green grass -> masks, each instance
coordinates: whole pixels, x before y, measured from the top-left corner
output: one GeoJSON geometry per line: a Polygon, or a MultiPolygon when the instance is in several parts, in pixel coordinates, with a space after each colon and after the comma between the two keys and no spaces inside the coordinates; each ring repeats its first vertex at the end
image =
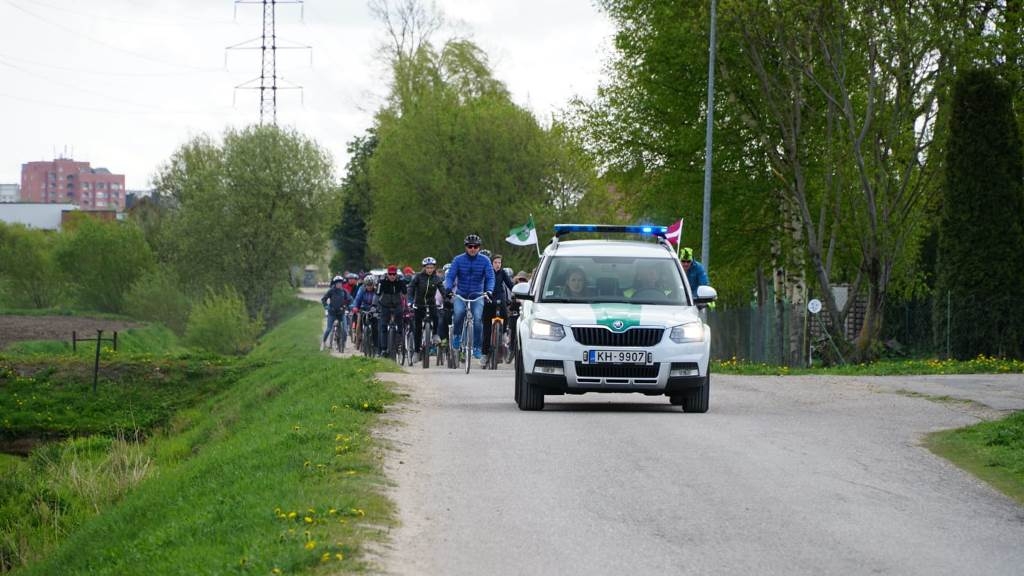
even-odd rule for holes
{"type": "Polygon", "coordinates": [[[170,419],[166,433],[149,440],[137,453],[109,438],[107,447],[53,450],[49,458],[36,457],[19,464],[25,477],[39,482],[36,503],[43,502],[52,514],[72,514],[89,500],[74,491],[70,462],[82,460],[83,468],[141,470],[146,480],[124,489],[124,496],[102,508],[102,514],[81,516],[67,537],[48,536],[42,521],[29,536],[45,544],[27,554],[33,562],[17,574],[152,574],[297,573],[320,574],[368,570],[365,545],[393,523],[393,507],[382,494],[385,481],[380,468],[380,448],[370,436],[370,429],[394,397],[386,385],[374,380],[373,374],[394,364],[360,358],[341,360],[317,353],[312,336],[321,322],[321,308],[312,306],[266,335],[253,353],[243,361],[244,375],[228,390],[170,419]]]}
{"type": "Polygon", "coordinates": [[[926,444],[932,451],[982,479],[1024,506],[1024,412],[1017,412],[999,421],[983,422],[969,427],[930,434],[926,439],[926,444]]]}
{"type": "Polygon", "coordinates": [[[193,405],[232,384],[243,369],[238,361],[215,356],[190,354],[180,347],[174,334],[159,324],[128,331],[119,340],[117,352],[109,344],[102,347],[96,389],[93,393],[95,348],[81,347],[76,354],[66,342],[21,342],[0,354],[0,441],[9,441],[20,438],[49,439],[95,434],[113,435],[121,431],[140,431],[147,436],[155,428],[166,424],[176,412],[193,405]]]}
{"type": "Polygon", "coordinates": [[[712,372],[724,374],[753,375],[790,375],[823,374],[868,376],[907,375],[971,374],[982,373],[1024,373],[1024,361],[980,356],[969,361],[926,359],[884,360],[867,364],[850,364],[841,366],[806,368],[770,365],[762,363],[753,363],[735,359],[712,361],[712,372]]]}

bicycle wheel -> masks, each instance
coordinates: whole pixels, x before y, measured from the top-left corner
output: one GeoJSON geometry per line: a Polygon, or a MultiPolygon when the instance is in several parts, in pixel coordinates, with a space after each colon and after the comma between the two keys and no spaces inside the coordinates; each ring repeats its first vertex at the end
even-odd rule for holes
{"type": "Polygon", "coordinates": [[[420,345],[421,351],[421,358],[422,368],[426,369],[429,368],[430,362],[430,347],[432,344],[432,336],[433,338],[431,322],[427,319],[425,319],[422,326],[421,333],[422,337],[420,345]]]}
{"type": "Polygon", "coordinates": [[[343,353],[345,350],[348,338],[348,329],[347,316],[343,314],[343,318],[340,324],[339,328],[340,340],[340,344],[339,351],[343,353]]]}
{"type": "Polygon", "coordinates": [[[396,356],[398,344],[396,331],[398,330],[394,324],[389,324],[388,328],[387,345],[386,355],[392,361],[396,361],[396,356]]]}
{"type": "Polygon", "coordinates": [[[364,324],[362,335],[363,354],[367,357],[372,357],[374,352],[374,348],[372,340],[372,330],[368,324],[364,324]]]}
{"type": "Polygon", "coordinates": [[[466,318],[464,323],[463,330],[462,348],[464,352],[464,358],[466,363],[465,370],[467,374],[470,372],[473,358],[472,354],[473,348],[473,340],[474,336],[473,331],[473,320],[471,311],[467,311],[466,318]]]}
{"type": "Polygon", "coordinates": [[[490,347],[490,355],[488,356],[487,363],[489,369],[496,370],[502,356],[501,344],[503,337],[503,322],[496,320],[492,324],[490,347]]]}
{"type": "Polygon", "coordinates": [[[410,367],[414,365],[416,359],[414,354],[415,348],[415,334],[410,322],[406,325],[405,334],[405,345],[407,357],[407,362],[410,367]]]}

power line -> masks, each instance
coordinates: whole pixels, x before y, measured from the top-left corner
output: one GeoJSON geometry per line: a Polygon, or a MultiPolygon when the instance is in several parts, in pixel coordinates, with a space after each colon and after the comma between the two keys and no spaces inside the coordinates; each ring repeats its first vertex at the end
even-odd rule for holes
{"type": "Polygon", "coordinates": [[[44,23],[82,37],[106,48],[130,55],[134,57],[168,66],[203,71],[211,71],[216,69],[204,68],[157,59],[145,54],[132,51],[104,41],[84,33],[77,29],[69,27],[40,15],[28,9],[12,0],[3,0],[7,5],[44,23]]]}

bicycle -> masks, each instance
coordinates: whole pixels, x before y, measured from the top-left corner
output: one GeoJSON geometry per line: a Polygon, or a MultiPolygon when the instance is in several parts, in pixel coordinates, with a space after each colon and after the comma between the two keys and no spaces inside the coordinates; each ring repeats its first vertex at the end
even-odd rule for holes
{"type": "Polygon", "coordinates": [[[403,360],[402,365],[414,366],[416,360],[415,355],[415,348],[414,313],[413,308],[409,307],[405,309],[403,316],[403,328],[401,353],[403,360]]]}
{"type": "MultiPolygon", "coordinates": [[[[466,305],[466,315],[463,322],[462,338],[460,349],[456,352],[467,362],[465,367],[467,375],[470,371],[472,360],[472,349],[474,334],[474,327],[472,309],[472,303],[485,298],[487,294],[481,294],[475,298],[471,299],[467,299],[455,293],[454,297],[463,301],[466,305]]],[[[461,360],[456,358],[456,367],[461,360]]]]}
{"type": "MultiPolygon", "coordinates": [[[[422,368],[427,369],[430,365],[430,349],[433,345],[434,329],[434,320],[436,312],[436,307],[427,305],[423,318],[421,326],[421,339],[420,344],[422,368]]],[[[437,363],[440,366],[440,356],[437,363]]]]}
{"type": "Polygon", "coordinates": [[[505,320],[501,313],[500,305],[491,321],[492,322],[489,347],[490,353],[487,358],[486,369],[496,370],[498,365],[504,356],[504,344],[505,340],[504,329],[505,320]]]}
{"type": "Polygon", "coordinates": [[[385,344],[385,352],[387,357],[393,361],[404,365],[405,356],[403,340],[405,336],[400,332],[397,320],[401,312],[397,309],[389,309],[383,313],[388,315],[387,334],[385,344]]]}
{"type": "Polygon", "coordinates": [[[376,322],[377,314],[376,310],[360,311],[360,322],[362,326],[361,337],[362,351],[365,356],[372,357],[376,355],[377,351],[377,346],[374,336],[375,336],[373,326],[376,322]]]}

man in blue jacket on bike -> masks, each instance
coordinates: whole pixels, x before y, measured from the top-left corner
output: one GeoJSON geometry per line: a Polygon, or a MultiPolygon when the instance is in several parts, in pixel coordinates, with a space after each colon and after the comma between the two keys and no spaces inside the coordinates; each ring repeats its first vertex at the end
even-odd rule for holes
{"type": "MultiPolygon", "coordinates": [[[[473,320],[473,358],[481,359],[481,347],[483,339],[483,299],[477,299],[483,294],[489,299],[494,289],[495,277],[491,263],[487,257],[480,254],[481,240],[477,234],[469,234],[464,239],[465,252],[455,257],[445,278],[445,290],[456,294],[467,300],[471,300],[473,320]]],[[[466,314],[466,302],[459,298],[454,298],[453,335],[452,346],[456,349],[460,348],[463,325],[466,314]]]]}

